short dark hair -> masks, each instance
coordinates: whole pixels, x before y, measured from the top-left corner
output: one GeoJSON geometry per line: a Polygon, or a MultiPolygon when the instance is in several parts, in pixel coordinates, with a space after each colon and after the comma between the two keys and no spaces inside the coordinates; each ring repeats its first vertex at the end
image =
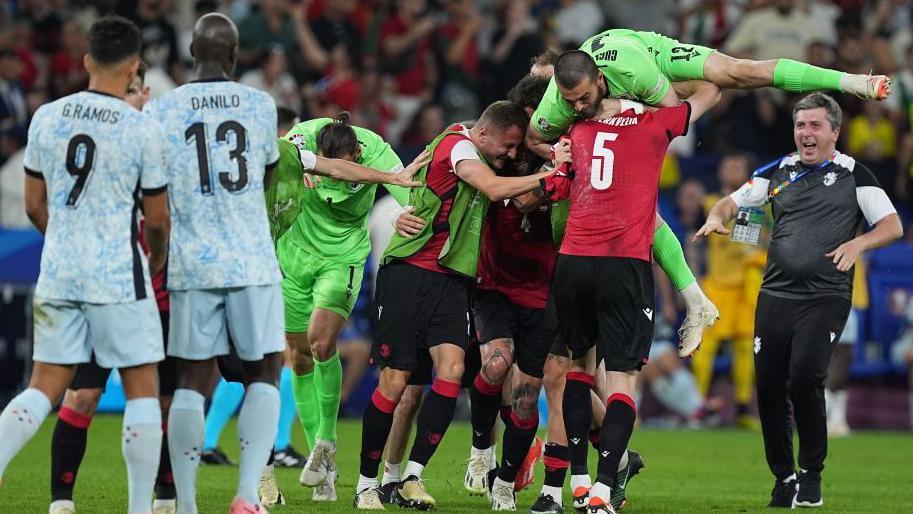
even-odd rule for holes
{"type": "Polygon", "coordinates": [[[289,125],[293,123],[297,118],[298,120],[298,115],[296,111],[288,107],[282,106],[277,106],[277,122],[280,127],[289,125]]]}
{"type": "Polygon", "coordinates": [[[491,127],[499,131],[505,131],[515,126],[525,131],[528,124],[529,120],[522,106],[514,102],[513,101],[497,101],[491,104],[485,109],[476,122],[476,126],[482,126],[491,127]]]}
{"type": "Polygon", "coordinates": [[[792,117],[794,122],[799,111],[806,110],[811,110],[823,107],[826,111],[828,119],[834,130],[841,128],[843,115],[842,110],[838,103],[829,95],[819,92],[815,92],[804,97],[795,104],[792,117]]]}
{"type": "Polygon", "coordinates": [[[548,78],[531,74],[522,78],[507,94],[507,99],[526,108],[536,109],[538,105],[543,98],[549,82],[548,78]]]}
{"type": "Polygon", "coordinates": [[[94,61],[103,65],[109,65],[116,64],[130,57],[139,56],[141,49],[141,33],[137,26],[128,19],[118,16],[106,16],[93,23],[90,29],[88,37],[88,52],[94,61]]]}
{"type": "Polygon", "coordinates": [[[556,61],[561,54],[560,51],[552,47],[548,47],[544,52],[535,56],[531,60],[531,66],[543,66],[554,65],[556,61]]]}
{"type": "Polygon", "coordinates": [[[580,50],[573,50],[561,54],[555,62],[555,79],[558,84],[566,88],[573,88],[580,84],[583,79],[587,78],[592,81],[596,81],[598,77],[598,68],[592,57],[588,54],[580,50]]]}
{"type": "Polygon", "coordinates": [[[137,71],[137,75],[142,83],[145,84],[145,77],[148,70],[148,65],[143,61],[141,59],[137,71]]]}
{"type": "Polygon", "coordinates": [[[359,152],[359,143],[355,132],[349,123],[351,118],[350,113],[343,111],[334,116],[333,121],[320,129],[317,135],[317,147],[318,151],[323,157],[332,158],[340,158],[346,156],[355,157],[359,152]]]}

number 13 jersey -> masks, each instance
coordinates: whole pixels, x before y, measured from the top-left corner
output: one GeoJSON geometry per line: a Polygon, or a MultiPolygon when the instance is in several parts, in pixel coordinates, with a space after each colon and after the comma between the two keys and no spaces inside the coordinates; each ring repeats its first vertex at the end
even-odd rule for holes
{"type": "Polygon", "coordinates": [[[573,179],[570,185],[570,211],[560,253],[568,255],[636,258],[651,261],[659,178],[666,150],[672,139],[687,132],[691,106],[686,102],[677,106],[640,114],[630,110],[607,120],[577,122],[570,129],[573,179]]]}
{"type": "Polygon", "coordinates": [[[205,289],[252,286],[278,283],[281,278],[269,229],[263,193],[265,169],[279,161],[276,104],[268,94],[227,80],[191,82],[155,99],[145,110],[160,122],[165,131],[164,151],[168,157],[167,176],[171,186],[170,209],[172,220],[167,282],[169,290],[205,289]]]}
{"type": "Polygon", "coordinates": [[[39,108],[31,121],[24,158],[26,174],[45,181],[49,216],[42,253],[40,274],[35,293],[38,298],[104,304],[130,302],[153,296],[146,259],[138,242],[140,189],[152,194],[161,194],[167,186],[161,143],[163,135],[160,126],[119,98],[99,92],[85,91],[67,96],[39,108]]]}

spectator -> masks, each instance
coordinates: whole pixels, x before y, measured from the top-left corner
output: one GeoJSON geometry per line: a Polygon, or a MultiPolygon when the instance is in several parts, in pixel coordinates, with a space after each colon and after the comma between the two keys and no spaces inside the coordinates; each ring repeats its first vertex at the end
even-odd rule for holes
{"type": "Polygon", "coordinates": [[[177,45],[177,32],[175,28],[166,18],[167,10],[167,2],[163,0],[138,0],[133,9],[124,12],[125,16],[131,18],[141,30],[142,36],[142,59],[150,69],[158,69],[166,72],[175,83],[180,84],[184,82],[184,70],[180,61],[179,52],[177,45]]]}
{"type": "Polygon", "coordinates": [[[894,160],[897,154],[897,133],[894,125],[889,119],[885,109],[881,104],[873,102],[864,102],[862,113],[853,117],[848,124],[846,139],[848,151],[859,159],[869,167],[890,197],[894,197],[893,187],[895,183],[896,166],[894,160]]]}
{"type": "Polygon", "coordinates": [[[62,30],[62,48],[55,53],[51,61],[50,70],[50,97],[59,98],[86,89],[88,85],[88,75],[82,62],[87,49],[87,42],[85,33],[76,21],[70,20],[64,23],[62,30]]]}
{"type": "Polygon", "coordinates": [[[472,0],[453,0],[446,3],[446,21],[437,29],[435,43],[441,70],[441,81],[440,100],[445,110],[445,119],[458,120],[473,118],[480,112],[478,92],[480,68],[479,55],[476,39],[482,20],[472,0]]]}
{"type": "Polygon", "coordinates": [[[429,143],[445,129],[445,121],[443,109],[438,104],[426,103],[417,111],[404,134],[397,152],[404,162],[411,162],[425,147],[429,143]]]}
{"type": "Polygon", "coordinates": [[[560,0],[559,7],[554,16],[554,31],[559,45],[566,48],[576,48],[587,39],[602,30],[604,18],[602,10],[594,0],[560,0]]]}
{"type": "Polygon", "coordinates": [[[435,64],[433,59],[431,34],[440,25],[434,15],[428,12],[425,0],[396,0],[396,12],[382,24],[380,32],[382,69],[394,77],[396,84],[396,95],[393,100],[396,117],[390,128],[392,140],[397,141],[408,121],[423,103],[431,99],[437,76],[435,64]]]}
{"type": "MultiPolygon", "coordinates": [[[[272,45],[279,45],[285,49],[288,54],[294,56],[298,55],[298,50],[295,29],[295,20],[304,15],[299,8],[291,8],[289,0],[260,0],[258,9],[254,10],[240,22],[238,27],[239,33],[239,66],[248,68],[254,65],[259,52],[272,45]]],[[[296,76],[301,72],[301,63],[296,62],[291,64],[294,71],[297,65],[296,76]]]]}
{"type": "Polygon", "coordinates": [[[721,0],[681,0],[677,32],[681,41],[717,48],[721,47],[726,37],[743,14],[746,7],[743,2],[729,2],[721,0]]]}
{"type": "Polygon", "coordinates": [[[361,56],[362,36],[359,30],[349,18],[357,4],[356,0],[332,0],[325,3],[322,13],[311,24],[311,29],[317,41],[324,52],[330,52],[338,46],[342,45],[348,53],[349,61],[358,69],[361,65],[362,60],[361,56]]]}
{"type": "Polygon", "coordinates": [[[501,11],[499,25],[492,35],[490,63],[486,85],[489,96],[486,101],[493,101],[505,98],[509,89],[529,73],[530,61],[544,50],[542,40],[537,31],[537,20],[531,15],[529,0],[508,0],[501,11]]]}
{"type": "Polygon", "coordinates": [[[0,168],[0,229],[23,229],[33,227],[26,214],[24,195],[24,151],[26,136],[25,130],[19,128],[13,128],[0,132],[0,153],[9,156],[0,168]]]}
{"type": "Polygon", "coordinates": [[[301,99],[297,83],[287,70],[287,63],[284,49],[277,45],[271,45],[261,52],[257,68],[249,71],[242,75],[239,82],[248,86],[265,91],[271,95],[278,106],[285,106],[298,113],[301,107],[301,99]]]}
{"type": "Polygon", "coordinates": [[[359,99],[357,107],[352,110],[353,124],[370,129],[386,139],[388,134],[388,124],[394,115],[394,113],[387,100],[391,85],[390,81],[386,81],[377,69],[372,67],[361,70],[359,84],[359,99]]]}
{"type": "MultiPolygon", "coordinates": [[[[0,50],[0,131],[6,131],[12,129],[18,129],[23,130],[27,127],[28,117],[27,105],[25,92],[18,78],[20,74],[22,65],[20,60],[14,50],[8,48],[0,50]]],[[[6,156],[0,154],[0,161],[6,156]]]]}
{"type": "Polygon", "coordinates": [[[729,54],[760,60],[784,58],[802,61],[806,57],[807,48],[812,41],[836,42],[836,34],[833,26],[810,26],[806,13],[795,7],[795,0],[776,0],[772,5],[749,12],[741,20],[724,46],[724,51],[729,54]]]}

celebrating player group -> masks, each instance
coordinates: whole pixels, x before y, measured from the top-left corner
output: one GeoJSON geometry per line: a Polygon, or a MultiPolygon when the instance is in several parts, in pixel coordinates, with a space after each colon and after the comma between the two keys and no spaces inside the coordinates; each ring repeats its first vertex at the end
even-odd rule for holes
{"type": "Polygon", "coordinates": [[[354,509],[374,510],[393,505],[429,510],[438,504],[421,478],[451,423],[461,387],[469,390],[473,434],[463,484],[469,495],[487,496],[492,510],[517,510],[515,492],[531,485],[531,467],[544,455],[545,477],[532,514],[560,514],[568,467],[573,508],[593,514],[615,513],[625,505],[627,482],[644,467],[644,457],[627,448],[636,419],[635,389],[638,373],[647,364],[655,318],[653,261],[669,276],[688,308],[680,334],[679,357],[690,357],[719,315],[690,272],[678,240],[657,212],[658,178],[668,144],[719,101],[721,88],[777,87],[792,92],[831,90],[882,101],[891,91],[887,77],[846,74],[790,60],[746,61],[653,33],[616,29],[592,36],[579,50],[541,57],[505,100],[492,103],[473,121],[448,126],[407,167],[380,135],[350,124],[348,115],[305,121],[277,139],[277,109],[270,95],[231,81],[238,51],[238,28],[221,14],[206,14],[195,23],[191,48],[196,79],[146,104],[139,28],[121,17],[103,17],[91,27],[86,65],[90,88],[44,105],[33,115],[24,159],[27,214],[45,238],[34,302],[34,366],[29,386],[0,413],[0,475],[62,400],[53,454],[51,513],[74,513],[73,485],[85,445],[85,432],[110,368],[119,369],[126,397],[121,445],[128,476],[128,513],[196,514],[196,479],[203,445],[204,406],[218,358],[232,354],[247,392],[238,417],[239,475],[230,513],[260,513],[282,501],[270,465],[279,414],[279,378],[285,350],[290,351],[295,402],[310,452],[299,482],[313,489],[313,501],[337,501],[336,482],[341,473],[355,480],[356,470],[336,467],[336,443],[342,376],[337,339],[355,304],[371,245],[366,220],[381,183],[403,207],[376,274],[372,362],[380,367],[379,382],[364,412],[354,509]],[[539,393],[543,386],[548,402],[547,441],[537,438],[539,393]],[[82,444],[74,461],[62,439],[81,426],[82,444]],[[590,443],[599,452],[595,480],[586,466],[590,443]],[[494,428],[499,415],[504,425],[498,457],[494,428]],[[414,421],[416,431],[407,460],[403,458],[414,421]]]}

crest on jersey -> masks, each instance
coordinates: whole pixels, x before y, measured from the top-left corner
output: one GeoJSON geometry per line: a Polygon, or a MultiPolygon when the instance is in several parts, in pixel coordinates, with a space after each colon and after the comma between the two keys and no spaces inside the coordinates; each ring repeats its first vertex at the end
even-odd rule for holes
{"type": "Polygon", "coordinates": [[[790,181],[795,181],[798,174],[798,172],[796,171],[792,171],[789,173],[790,181]]]}
{"type": "Polygon", "coordinates": [[[835,183],[837,178],[837,174],[834,172],[829,172],[824,176],[823,183],[824,185],[829,187],[835,183]]]}
{"type": "Polygon", "coordinates": [[[540,129],[544,131],[548,131],[551,127],[551,125],[545,117],[539,117],[537,121],[537,124],[540,129]]]}
{"type": "Polygon", "coordinates": [[[295,134],[288,140],[293,144],[300,150],[304,148],[305,136],[302,134],[295,134]]]}

